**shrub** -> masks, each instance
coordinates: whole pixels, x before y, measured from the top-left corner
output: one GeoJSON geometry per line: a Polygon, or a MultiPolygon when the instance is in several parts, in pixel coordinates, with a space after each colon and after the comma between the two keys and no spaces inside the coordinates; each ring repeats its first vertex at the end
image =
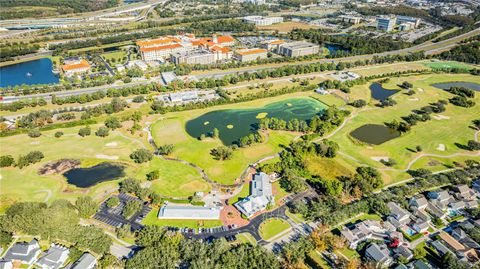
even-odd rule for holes
{"type": "Polygon", "coordinates": [[[233,150],[230,148],[225,146],[221,146],[211,150],[210,154],[217,160],[227,160],[231,159],[233,154],[233,150]]]}
{"type": "Polygon", "coordinates": [[[40,160],[44,158],[44,156],[42,152],[38,151],[33,151],[24,156],[20,155],[18,161],[17,160],[17,165],[20,169],[31,164],[39,162],[40,160]]]}
{"type": "Polygon", "coordinates": [[[146,174],[147,180],[151,181],[154,180],[158,179],[160,175],[160,174],[159,170],[154,170],[146,174]]]}
{"type": "Polygon", "coordinates": [[[95,133],[95,135],[101,137],[105,137],[109,135],[109,129],[107,127],[103,127],[103,126],[99,128],[95,133]]]}
{"type": "Polygon", "coordinates": [[[159,154],[164,155],[168,155],[172,153],[174,149],[174,145],[172,144],[165,144],[167,145],[163,145],[159,147],[157,151],[158,153],[159,154]]]}
{"type": "Polygon", "coordinates": [[[0,167],[9,167],[14,165],[15,163],[14,158],[10,155],[2,155],[4,156],[0,156],[0,167]]]}
{"type": "Polygon", "coordinates": [[[53,135],[57,138],[59,138],[64,135],[64,133],[60,131],[58,131],[53,135]]]}
{"type": "Polygon", "coordinates": [[[144,102],[145,98],[142,96],[136,96],[131,100],[136,103],[140,103],[144,102]]]}
{"type": "Polygon", "coordinates": [[[91,131],[90,127],[86,126],[88,127],[86,127],[79,129],[78,134],[82,137],[88,136],[91,135],[91,131]]]}
{"type": "Polygon", "coordinates": [[[109,198],[106,203],[106,206],[110,208],[116,207],[120,202],[120,200],[117,196],[113,196],[109,198]]]}
{"type": "Polygon", "coordinates": [[[41,134],[39,130],[40,129],[30,129],[28,132],[28,136],[32,138],[36,138],[41,136],[41,134]]]}
{"type": "Polygon", "coordinates": [[[105,122],[105,126],[113,130],[117,129],[122,127],[121,123],[118,118],[114,117],[109,117],[105,122]]]}

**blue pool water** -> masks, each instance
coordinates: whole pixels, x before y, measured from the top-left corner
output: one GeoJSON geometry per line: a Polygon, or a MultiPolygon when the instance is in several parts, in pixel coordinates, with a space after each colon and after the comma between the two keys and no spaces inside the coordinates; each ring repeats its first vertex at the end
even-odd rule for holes
{"type": "Polygon", "coordinates": [[[59,82],[59,78],[52,71],[52,61],[48,58],[43,58],[37,60],[29,61],[7,66],[0,67],[0,87],[4,88],[7,87],[12,87],[24,84],[28,85],[39,84],[54,84],[59,82]]]}
{"type": "Polygon", "coordinates": [[[407,227],[406,232],[409,236],[412,236],[416,234],[416,233],[413,229],[409,228],[408,229],[407,227]]]}

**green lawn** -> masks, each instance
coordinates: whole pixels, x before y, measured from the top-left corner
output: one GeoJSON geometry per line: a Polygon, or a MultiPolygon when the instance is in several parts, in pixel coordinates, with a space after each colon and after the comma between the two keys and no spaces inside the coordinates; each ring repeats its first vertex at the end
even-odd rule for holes
{"type": "Polygon", "coordinates": [[[249,243],[253,245],[256,245],[257,243],[256,241],[251,234],[246,232],[247,233],[241,233],[237,235],[236,236],[238,241],[242,242],[243,243],[249,243]]]}
{"type": "Polygon", "coordinates": [[[261,223],[259,229],[260,236],[265,240],[268,240],[292,227],[284,220],[276,218],[271,218],[273,219],[268,219],[261,223]]]}
{"type": "Polygon", "coordinates": [[[318,252],[314,250],[309,253],[308,252],[308,256],[319,268],[324,269],[328,269],[332,268],[332,267],[328,265],[328,264],[325,260],[318,252]]]}
{"type": "Polygon", "coordinates": [[[437,69],[454,68],[470,70],[474,67],[472,67],[463,63],[458,62],[454,61],[435,61],[431,60],[433,61],[427,62],[425,63],[425,67],[426,66],[433,69],[437,69]]]}
{"type": "Polygon", "coordinates": [[[146,225],[167,226],[183,228],[206,228],[222,226],[221,220],[172,220],[158,219],[158,214],[159,208],[154,208],[146,217],[142,222],[142,224],[146,225]]]}
{"type": "Polygon", "coordinates": [[[122,50],[112,52],[104,53],[101,56],[106,60],[113,60],[114,62],[114,64],[121,63],[122,63],[122,59],[127,56],[127,52],[122,50]]]}
{"type": "MultiPolygon", "coordinates": [[[[473,108],[463,108],[448,104],[446,108],[446,112],[442,113],[443,119],[435,119],[413,126],[412,130],[398,138],[386,142],[380,145],[365,145],[357,143],[350,138],[349,134],[355,129],[365,124],[381,124],[395,120],[401,120],[400,116],[407,116],[414,109],[418,109],[438,100],[451,98],[451,94],[431,86],[432,83],[455,81],[463,81],[474,82],[479,80],[475,76],[463,74],[435,74],[431,75],[419,75],[397,78],[391,78],[389,82],[384,84],[385,88],[393,89],[398,88],[397,84],[407,81],[413,84],[416,94],[411,97],[401,93],[393,94],[393,99],[398,102],[396,106],[385,108],[380,108],[372,106],[365,110],[360,111],[347,125],[330,139],[338,143],[341,151],[346,154],[337,156],[348,163],[369,165],[383,170],[384,180],[387,185],[403,179],[408,178],[408,174],[398,171],[390,171],[382,164],[374,159],[380,157],[386,157],[394,159],[397,163],[393,168],[401,170],[407,168],[408,163],[420,154],[409,150],[420,144],[424,153],[443,155],[449,155],[459,153],[472,153],[457,147],[456,142],[465,145],[469,139],[473,139],[474,131],[469,127],[472,120],[478,118],[478,105],[480,101],[479,94],[475,99],[477,106],[473,108]],[[445,151],[438,151],[439,144],[445,145],[445,151]]],[[[364,91],[369,89],[363,85],[352,88],[361,87],[364,91]]]]}
{"type": "Polygon", "coordinates": [[[165,160],[155,156],[154,159],[150,162],[148,166],[144,166],[137,170],[136,174],[136,178],[145,178],[145,175],[151,171],[159,170],[160,174],[160,178],[151,182],[151,189],[159,194],[169,196],[180,198],[186,198],[198,191],[205,192],[209,192],[211,188],[207,182],[203,180],[199,172],[195,168],[179,162],[165,160]]]}
{"type": "Polygon", "coordinates": [[[287,209],[286,211],[286,215],[296,223],[305,223],[305,221],[306,221],[302,215],[303,214],[297,213],[295,214],[289,211],[291,210],[287,209]]]}

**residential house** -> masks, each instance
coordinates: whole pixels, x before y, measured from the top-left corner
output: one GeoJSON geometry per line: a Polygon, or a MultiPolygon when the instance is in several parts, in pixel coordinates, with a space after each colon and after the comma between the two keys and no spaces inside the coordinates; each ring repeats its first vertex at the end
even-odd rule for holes
{"type": "Polygon", "coordinates": [[[376,263],[377,265],[389,267],[393,262],[393,259],[390,254],[389,250],[385,244],[381,244],[371,243],[367,248],[365,253],[366,257],[376,263]]]}
{"type": "Polygon", "coordinates": [[[469,248],[465,246],[450,235],[447,233],[443,231],[442,230],[439,234],[440,239],[444,242],[446,246],[456,254],[458,258],[462,260],[471,261],[477,261],[478,259],[478,255],[475,250],[476,249],[470,248],[469,248]]]}
{"type": "Polygon", "coordinates": [[[71,269],[92,269],[96,267],[97,261],[95,257],[92,254],[88,253],[84,253],[70,268],[71,269]]]}
{"type": "Polygon", "coordinates": [[[274,196],[272,192],[272,185],[270,179],[268,175],[262,172],[254,175],[253,179],[250,184],[250,195],[246,198],[234,204],[237,209],[246,216],[249,217],[253,216],[254,214],[258,212],[266,209],[268,205],[274,203],[274,196]]]}
{"type": "Polygon", "coordinates": [[[411,217],[410,213],[401,207],[397,204],[393,202],[390,202],[386,205],[389,207],[390,211],[390,215],[387,219],[397,228],[399,228],[407,224],[411,221],[411,217]]]}
{"type": "Polygon", "coordinates": [[[448,248],[439,240],[434,240],[436,241],[431,241],[426,243],[428,244],[432,247],[442,256],[447,255],[445,254],[450,253],[454,255],[456,254],[448,248]]]}
{"type": "Polygon", "coordinates": [[[416,260],[410,263],[409,264],[409,268],[414,269],[431,269],[432,267],[427,263],[426,263],[422,260],[416,260]]]}
{"type": "Polygon", "coordinates": [[[409,202],[409,206],[414,210],[424,210],[428,206],[428,202],[424,195],[421,194],[411,198],[409,202]]]}
{"type": "Polygon", "coordinates": [[[24,264],[28,264],[29,265],[33,264],[37,257],[41,252],[39,244],[36,239],[33,239],[29,242],[18,242],[13,245],[7,252],[4,256],[4,260],[9,261],[18,261],[24,264]]]}
{"type": "Polygon", "coordinates": [[[79,61],[66,64],[62,65],[62,69],[66,77],[70,77],[76,74],[83,73],[87,72],[91,67],[89,63],[85,60],[79,60],[79,61]]]}
{"type": "Polygon", "coordinates": [[[476,192],[480,194],[480,178],[477,179],[472,182],[472,189],[476,191],[476,192]]]}
{"type": "Polygon", "coordinates": [[[445,190],[442,190],[438,191],[432,191],[427,194],[427,196],[432,204],[436,206],[442,210],[445,210],[450,203],[454,201],[453,197],[445,190]]]}
{"type": "Polygon", "coordinates": [[[68,258],[69,254],[69,249],[66,247],[54,244],[52,244],[48,251],[43,254],[38,260],[36,263],[37,266],[44,269],[56,269],[61,267],[65,262],[68,258]]]}
{"type": "Polygon", "coordinates": [[[10,261],[0,260],[0,269],[13,269],[13,265],[12,261],[10,261]]]}
{"type": "Polygon", "coordinates": [[[341,230],[341,234],[346,238],[349,243],[349,247],[355,250],[358,244],[368,239],[375,238],[373,239],[383,240],[386,235],[384,235],[385,229],[381,226],[380,222],[373,220],[365,220],[358,223],[353,226],[352,229],[345,227],[341,230]]]}
{"type": "Polygon", "coordinates": [[[453,238],[454,238],[460,242],[462,244],[468,248],[472,248],[480,250],[480,244],[479,244],[472,239],[463,229],[459,228],[454,228],[456,229],[453,229],[451,234],[453,238]]]}
{"type": "Polygon", "coordinates": [[[415,231],[419,233],[423,233],[427,231],[429,227],[429,226],[428,222],[421,219],[418,219],[413,223],[412,227],[415,231]]]}
{"type": "Polygon", "coordinates": [[[455,191],[455,197],[460,200],[469,201],[476,199],[476,195],[474,191],[465,184],[461,184],[463,185],[458,185],[454,186],[453,190],[455,191]]]}
{"type": "Polygon", "coordinates": [[[396,256],[402,256],[407,260],[411,260],[413,258],[413,254],[411,250],[405,246],[401,244],[396,248],[394,250],[394,254],[395,252],[396,256]]]}

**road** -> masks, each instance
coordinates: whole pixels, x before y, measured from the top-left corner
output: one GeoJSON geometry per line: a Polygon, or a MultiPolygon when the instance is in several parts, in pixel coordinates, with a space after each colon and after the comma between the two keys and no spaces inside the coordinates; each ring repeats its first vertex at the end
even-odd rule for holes
{"type": "MultiPolygon", "coordinates": [[[[443,49],[453,46],[458,42],[471,36],[480,34],[480,27],[467,33],[436,43],[429,43],[429,42],[401,50],[392,51],[376,54],[361,55],[332,59],[323,59],[312,61],[308,61],[297,64],[298,65],[302,65],[317,62],[349,62],[359,60],[371,59],[375,56],[383,56],[401,54],[413,52],[423,51],[427,54],[435,53],[443,49]]],[[[157,77],[146,80],[119,85],[107,85],[95,87],[74,90],[59,92],[55,92],[55,96],[62,97],[84,94],[88,94],[99,91],[105,91],[111,88],[114,89],[129,87],[149,84],[153,82],[161,82],[161,78],[157,77]]],[[[278,64],[260,67],[253,66],[225,71],[226,70],[218,70],[210,71],[200,74],[195,75],[198,79],[207,78],[220,78],[226,75],[247,72],[255,72],[263,70],[275,69],[281,66],[292,64],[293,65],[295,63],[281,63],[278,64]]],[[[4,97],[3,102],[12,102],[25,99],[40,98],[49,99],[52,93],[43,93],[39,94],[20,96],[10,96],[4,97]]]]}

